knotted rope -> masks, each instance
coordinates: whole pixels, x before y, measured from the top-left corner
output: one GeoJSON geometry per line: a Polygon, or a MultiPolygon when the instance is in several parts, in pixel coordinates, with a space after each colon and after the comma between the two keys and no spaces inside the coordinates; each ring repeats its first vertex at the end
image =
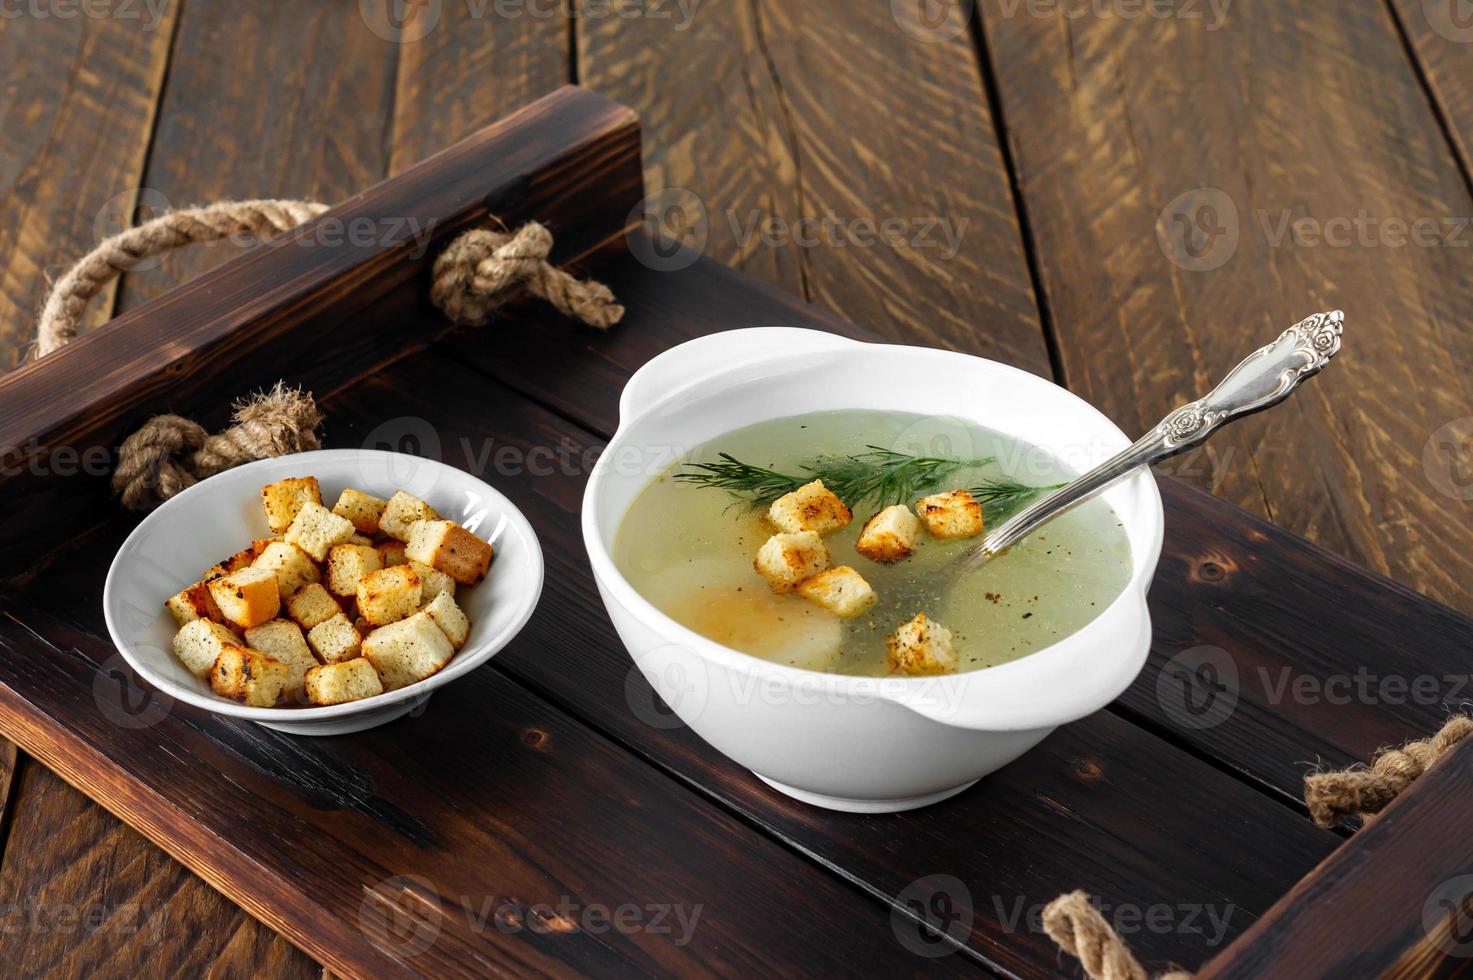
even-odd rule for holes
{"type": "Polygon", "coordinates": [[[1358,815],[1367,820],[1384,809],[1419,776],[1473,732],[1473,720],[1464,715],[1452,716],[1437,733],[1427,739],[1409,742],[1399,748],[1383,748],[1378,752],[1369,768],[1357,766],[1344,770],[1310,774],[1305,777],[1304,798],[1312,818],[1320,827],[1331,828],[1345,817],[1358,815]]]}
{"type": "MultiPolygon", "coordinates": [[[[322,416],[310,394],[278,385],[237,404],[233,426],[212,437],[194,421],[175,415],[155,416],[121,445],[112,488],[130,509],[148,510],[201,479],[246,462],[318,448],[322,416]]],[[[564,314],[603,330],[620,321],[624,312],[609,289],[598,282],[577,279],[547,262],[554,240],[547,227],[531,221],[515,232],[476,229],[466,232],[451,242],[433,265],[430,300],[454,322],[471,325],[484,324],[496,309],[526,292],[548,302],[564,314]]],[[[77,336],[86,305],[112,279],[152,257],[187,244],[247,235],[265,241],[327,211],[327,205],[311,201],[251,200],[175,210],[106,239],[65,272],[48,295],[37,325],[36,358],[63,347],[77,336]]]]}
{"type": "MultiPolygon", "coordinates": [[[[1057,897],[1045,907],[1042,917],[1043,926],[1050,938],[1065,952],[1077,958],[1090,980],[1149,980],[1149,974],[1082,889],[1057,897]]],[[[1173,971],[1162,975],[1157,980],[1190,980],[1192,974],[1182,971],[1173,971]]]]}

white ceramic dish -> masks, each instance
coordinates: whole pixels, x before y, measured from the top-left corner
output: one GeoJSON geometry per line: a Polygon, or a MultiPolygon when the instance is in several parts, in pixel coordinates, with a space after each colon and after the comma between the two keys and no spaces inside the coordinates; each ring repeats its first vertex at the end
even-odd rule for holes
{"type": "Polygon", "coordinates": [[[216,475],[175,496],[144,519],[125,542],[112,563],[104,588],[104,611],[111,637],[130,665],[148,682],[175,699],[227,716],[241,718],[293,734],[326,735],[358,731],[389,722],[421,706],[432,691],[475,669],[501,650],[526,624],[540,596],[544,571],[541,549],[530,523],[508,499],[476,477],[436,461],[397,453],[363,450],[326,450],[255,462],[216,475]],[[256,708],[218,697],[175,658],[170,645],[177,626],[162,605],[167,598],[193,582],[208,567],[269,533],[259,499],[262,485],[293,476],[317,476],[329,508],[345,486],[386,498],[400,488],[424,499],[446,517],[464,524],[494,544],[495,555],[490,575],[476,587],[457,589],[457,598],[472,623],[467,643],[442,671],[416,684],[371,698],[334,706],[256,708]]]}
{"type": "Polygon", "coordinates": [[[767,419],[833,409],[892,410],[969,419],[1046,449],[1083,471],[1130,444],[1125,434],[1085,401],[1045,380],[996,362],[939,350],[858,343],[816,331],[773,327],[727,332],[689,342],[657,356],[631,378],[620,401],[620,426],[586,488],[582,526],[597,585],[617,631],[643,674],[677,715],[708,742],[782,792],[818,806],[857,812],[897,812],[946,799],[1028,750],[1054,729],[1105,707],[1131,683],[1146,660],[1151,631],[1145,596],[1162,549],[1163,515],[1158,489],[1148,470],[1121,481],[1104,493],[1128,532],[1134,571],[1124,592],[1087,627],[1021,660],[986,670],[937,678],[863,678],[817,673],[759,659],[721,646],[681,626],[643,599],[617,571],[610,554],[616,531],[634,497],[673,459],[723,433],[767,419]]]}

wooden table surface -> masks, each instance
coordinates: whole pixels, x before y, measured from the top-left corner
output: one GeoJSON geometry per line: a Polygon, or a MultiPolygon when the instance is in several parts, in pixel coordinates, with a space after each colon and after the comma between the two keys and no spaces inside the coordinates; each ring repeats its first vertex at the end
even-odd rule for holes
{"type": "MultiPolygon", "coordinates": [[[[73,4],[46,0],[9,7],[0,21],[0,63],[9,65],[0,102],[0,360],[7,369],[23,356],[47,282],[100,237],[156,209],[234,197],[344,198],[570,80],[638,109],[652,213],[710,255],[894,339],[974,351],[1062,381],[1134,432],[1205,389],[1242,355],[1306,313],[1335,307],[1347,311],[1346,349],[1333,368],[1282,409],[1240,425],[1167,470],[1462,611],[1473,611],[1470,462],[1473,275],[1473,33],[1454,0],[1177,0],[1176,4],[838,0],[581,3],[573,20],[559,3],[417,0],[401,20],[394,2],[73,4]]],[[[8,747],[0,759],[0,909],[110,910],[110,926],[79,945],[74,928],[4,928],[4,955],[20,974],[61,967],[119,976],[150,968],[272,976],[316,974],[316,964],[38,764],[8,747]]],[[[91,324],[138,305],[232,253],[225,245],[178,254],[94,302],[91,324]]]]}

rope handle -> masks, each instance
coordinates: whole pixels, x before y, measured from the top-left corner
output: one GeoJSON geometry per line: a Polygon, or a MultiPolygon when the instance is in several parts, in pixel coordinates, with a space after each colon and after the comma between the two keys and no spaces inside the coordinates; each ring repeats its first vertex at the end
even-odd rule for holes
{"type": "MultiPolygon", "coordinates": [[[[148,510],[201,479],[243,463],[318,448],[322,416],[310,394],[278,383],[272,391],[259,393],[235,405],[234,425],[212,436],[197,423],[177,415],[160,415],[151,419],[121,444],[111,485],[128,509],[148,510]]],[[[530,221],[515,232],[477,228],[459,235],[437,258],[432,268],[431,301],[457,324],[480,325],[497,309],[525,291],[548,302],[563,313],[602,330],[620,321],[624,312],[606,285],[578,279],[548,263],[554,237],[544,225],[530,221]]],[[[329,206],[314,201],[264,199],[213,204],[173,211],[107,238],[72,265],[51,289],[38,320],[35,357],[45,357],[77,337],[87,303],[119,274],[136,268],[146,259],[192,243],[214,241],[247,232],[262,241],[292,229],[326,211],[329,206]]]]}
{"type": "MultiPolygon", "coordinates": [[[[35,356],[40,359],[76,338],[87,303],[120,274],[137,268],[143,261],[183,246],[247,233],[262,241],[292,229],[328,210],[328,205],[316,201],[263,199],[217,203],[171,211],[105,239],[69,268],[50,290],[38,321],[35,356]]],[[[478,326],[523,289],[590,326],[605,329],[620,321],[624,311],[608,288],[597,282],[577,279],[547,262],[554,241],[549,229],[531,221],[514,233],[479,228],[463,233],[444,250],[433,265],[431,299],[453,322],[478,326]]]]}

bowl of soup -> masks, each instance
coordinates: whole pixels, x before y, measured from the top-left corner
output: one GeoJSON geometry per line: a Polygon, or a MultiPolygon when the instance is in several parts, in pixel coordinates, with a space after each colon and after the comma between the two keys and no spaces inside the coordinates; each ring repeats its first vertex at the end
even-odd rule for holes
{"type": "MultiPolygon", "coordinates": [[[[701,737],[779,791],[817,806],[856,812],[895,812],[945,800],[1029,750],[1057,727],[1097,711],[1119,696],[1144,666],[1151,634],[1145,595],[1159,558],[1164,524],[1159,493],[1149,470],[1124,478],[977,569],[961,562],[982,533],[1034,498],[1128,446],[1130,439],[1097,410],[1062,387],[1007,365],[955,352],[859,342],[812,330],[764,326],[690,340],[654,358],[630,379],[621,398],[619,427],[589,481],[582,511],[583,535],[601,597],[631,658],[670,711],[701,737]]],[[[651,724],[670,724],[667,716],[635,706],[651,724]]]]}

